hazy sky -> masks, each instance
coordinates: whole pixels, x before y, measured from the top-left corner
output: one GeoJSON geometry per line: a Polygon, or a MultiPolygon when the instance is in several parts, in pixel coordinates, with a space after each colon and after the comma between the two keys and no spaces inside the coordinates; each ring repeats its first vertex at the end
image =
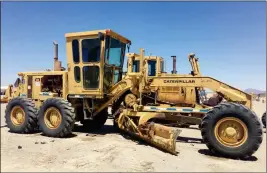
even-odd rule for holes
{"type": "Polygon", "coordinates": [[[177,55],[177,67],[178,73],[190,73],[191,67],[186,56],[193,51],[199,58],[202,75],[210,76],[241,89],[252,88],[265,90],[266,86],[266,2],[97,2],[2,2],[1,37],[2,41],[1,54],[1,85],[7,85],[14,82],[19,71],[29,71],[44,70],[53,66],[53,39],[59,43],[59,57],[66,68],[65,33],[72,32],[109,28],[123,35],[132,41],[130,52],[139,52],[139,48],[145,48],[147,55],[151,54],[164,57],[167,62],[167,72],[172,71],[172,64],[171,55],[177,55]]]}

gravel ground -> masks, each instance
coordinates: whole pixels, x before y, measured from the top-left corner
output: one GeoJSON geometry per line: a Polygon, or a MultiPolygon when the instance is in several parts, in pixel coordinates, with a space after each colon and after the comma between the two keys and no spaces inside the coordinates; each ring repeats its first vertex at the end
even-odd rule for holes
{"type": "MultiPolygon", "coordinates": [[[[266,133],[264,133],[264,139],[262,144],[258,151],[248,160],[235,160],[218,157],[211,155],[205,144],[201,143],[201,136],[200,131],[196,128],[184,129],[177,141],[177,149],[180,153],[176,156],[158,150],[150,146],[127,139],[121,135],[114,132],[112,126],[112,121],[108,120],[103,130],[95,134],[83,132],[81,128],[77,127],[72,137],[64,139],[49,138],[41,135],[40,133],[27,135],[23,135],[10,133],[5,125],[4,116],[5,104],[1,104],[1,172],[12,171],[74,171],[84,171],[88,172],[95,171],[136,171],[141,172],[148,171],[153,172],[158,171],[165,172],[169,171],[178,172],[183,172],[187,171],[194,172],[228,172],[232,171],[237,172],[266,172],[266,133]]],[[[266,106],[264,103],[254,102],[254,109],[260,118],[264,111],[266,111],[266,106]]]]}

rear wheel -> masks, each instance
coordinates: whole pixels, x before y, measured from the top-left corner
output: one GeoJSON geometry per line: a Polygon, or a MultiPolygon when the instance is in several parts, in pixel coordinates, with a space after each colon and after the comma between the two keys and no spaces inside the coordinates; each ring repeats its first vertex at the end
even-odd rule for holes
{"type": "Polygon", "coordinates": [[[61,98],[50,98],[45,101],[41,107],[39,112],[38,119],[38,123],[44,135],[51,137],[64,137],[69,136],[72,132],[73,127],[74,129],[75,117],[74,109],[72,106],[68,101],[61,98]]]}
{"type": "Polygon", "coordinates": [[[37,130],[37,109],[35,106],[34,102],[30,99],[26,98],[17,97],[11,100],[10,100],[6,107],[5,114],[6,123],[11,132],[18,133],[31,133],[37,130]]]}
{"type": "Polygon", "coordinates": [[[262,116],[262,118],[261,118],[263,126],[266,127],[266,111],[262,116]]]}
{"type": "Polygon", "coordinates": [[[206,114],[202,121],[201,128],[201,132],[204,142],[207,146],[213,153],[217,153],[226,157],[235,158],[246,158],[250,156],[257,151],[259,147],[262,142],[262,127],[260,122],[258,118],[254,112],[245,107],[245,106],[233,103],[223,103],[216,106],[210,111],[206,114]]]}

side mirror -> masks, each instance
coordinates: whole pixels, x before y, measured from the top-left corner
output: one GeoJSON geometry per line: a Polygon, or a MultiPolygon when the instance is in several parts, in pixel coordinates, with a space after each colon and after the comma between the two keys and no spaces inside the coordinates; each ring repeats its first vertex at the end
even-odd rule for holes
{"type": "Polygon", "coordinates": [[[104,39],[104,34],[100,32],[98,33],[98,37],[102,42],[104,39]]]}

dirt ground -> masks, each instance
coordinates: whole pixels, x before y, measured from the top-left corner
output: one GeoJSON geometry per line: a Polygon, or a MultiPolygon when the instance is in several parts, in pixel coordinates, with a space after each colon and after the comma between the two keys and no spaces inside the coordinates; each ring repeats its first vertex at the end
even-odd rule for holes
{"type": "MultiPolygon", "coordinates": [[[[112,120],[108,120],[103,130],[95,134],[83,132],[81,128],[77,127],[72,138],[61,139],[49,138],[41,135],[40,133],[28,135],[11,134],[5,125],[4,116],[5,104],[1,104],[1,172],[12,171],[76,171],[84,171],[88,172],[95,171],[138,171],[142,172],[146,171],[155,172],[183,172],[187,171],[194,172],[262,172],[266,172],[266,133],[264,133],[264,139],[262,144],[258,151],[248,160],[235,160],[217,157],[211,155],[205,144],[201,143],[201,136],[200,131],[196,128],[184,129],[177,141],[177,147],[179,154],[174,156],[156,149],[150,146],[146,145],[127,139],[121,135],[114,132],[112,126],[112,120]]],[[[254,102],[254,110],[260,117],[266,109],[265,103],[254,102]]]]}

